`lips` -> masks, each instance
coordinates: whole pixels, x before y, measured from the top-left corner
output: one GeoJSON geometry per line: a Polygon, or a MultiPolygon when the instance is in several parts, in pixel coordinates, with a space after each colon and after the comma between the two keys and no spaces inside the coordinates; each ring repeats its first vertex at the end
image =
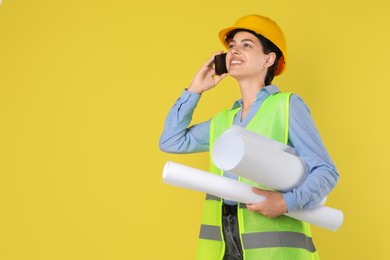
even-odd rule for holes
{"type": "Polygon", "coordinates": [[[232,65],[242,64],[243,62],[243,61],[236,59],[232,59],[230,62],[231,66],[232,65]]]}

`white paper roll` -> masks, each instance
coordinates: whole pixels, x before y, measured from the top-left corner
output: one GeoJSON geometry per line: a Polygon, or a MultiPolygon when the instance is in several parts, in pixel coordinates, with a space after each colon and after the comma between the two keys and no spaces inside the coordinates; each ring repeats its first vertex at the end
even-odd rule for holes
{"type": "Polygon", "coordinates": [[[270,149],[275,149],[287,152],[294,155],[297,155],[295,149],[292,147],[272,139],[256,133],[245,128],[236,125],[232,125],[231,127],[224,132],[221,136],[225,134],[235,134],[247,139],[252,140],[255,142],[263,144],[261,145],[265,147],[266,147],[270,149]]]}
{"type": "MultiPolygon", "coordinates": [[[[255,204],[264,200],[264,197],[254,193],[251,189],[252,186],[235,180],[183,165],[168,161],[165,165],[163,171],[163,182],[169,184],[193,190],[204,192],[218,197],[243,203],[255,204]]],[[[323,206],[318,206],[317,208],[310,210],[295,211],[285,214],[290,217],[316,225],[330,230],[335,231],[340,227],[343,222],[343,213],[339,210],[323,206]]]]}
{"type": "Polygon", "coordinates": [[[262,201],[265,198],[251,191],[251,186],[245,183],[240,182],[233,179],[221,176],[173,162],[167,161],[163,170],[163,182],[169,184],[189,189],[203,192],[226,199],[234,201],[243,202],[241,198],[246,198],[247,201],[253,203],[262,201]]]}
{"type": "Polygon", "coordinates": [[[264,185],[270,188],[281,191],[288,191],[301,184],[307,175],[307,171],[305,166],[301,159],[293,154],[295,152],[293,148],[245,129],[234,126],[222,134],[215,142],[212,154],[212,160],[217,167],[234,174],[264,185]]]}

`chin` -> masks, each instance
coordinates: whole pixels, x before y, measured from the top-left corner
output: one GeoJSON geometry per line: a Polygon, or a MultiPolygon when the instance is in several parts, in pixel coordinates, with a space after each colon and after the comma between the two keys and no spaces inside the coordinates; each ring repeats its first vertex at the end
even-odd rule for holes
{"type": "Polygon", "coordinates": [[[232,71],[234,72],[229,72],[229,76],[230,76],[235,79],[239,79],[243,77],[244,76],[240,73],[236,72],[232,71]]]}
{"type": "Polygon", "coordinates": [[[234,70],[229,70],[228,72],[230,76],[234,77],[239,75],[240,73],[234,70]]]}

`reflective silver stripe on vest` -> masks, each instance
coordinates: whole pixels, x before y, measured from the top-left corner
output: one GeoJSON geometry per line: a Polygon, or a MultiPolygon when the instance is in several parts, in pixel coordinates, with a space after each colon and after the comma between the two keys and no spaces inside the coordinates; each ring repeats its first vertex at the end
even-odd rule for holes
{"type": "Polygon", "coordinates": [[[206,194],[206,200],[213,200],[220,201],[221,199],[221,198],[210,194],[206,194]]]}
{"type": "Polygon", "coordinates": [[[299,248],[304,249],[310,252],[315,252],[316,250],[311,237],[307,237],[307,236],[301,233],[295,232],[258,232],[254,233],[247,233],[242,235],[243,244],[245,249],[265,248],[274,247],[288,247],[299,248]]]}
{"type": "Polygon", "coordinates": [[[216,226],[202,224],[200,229],[200,233],[199,238],[204,239],[213,240],[222,241],[222,239],[220,227],[216,226]]]}

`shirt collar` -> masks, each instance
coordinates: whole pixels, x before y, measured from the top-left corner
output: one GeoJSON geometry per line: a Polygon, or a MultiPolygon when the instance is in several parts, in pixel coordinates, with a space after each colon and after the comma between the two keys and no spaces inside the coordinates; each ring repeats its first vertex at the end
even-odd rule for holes
{"type": "MultiPolygon", "coordinates": [[[[273,85],[268,85],[264,87],[256,94],[256,98],[255,102],[259,100],[264,99],[264,97],[268,97],[270,95],[280,92],[279,88],[277,86],[273,85]]],[[[243,99],[239,99],[234,102],[232,109],[234,109],[242,106],[243,101],[241,100],[243,99]]]]}

